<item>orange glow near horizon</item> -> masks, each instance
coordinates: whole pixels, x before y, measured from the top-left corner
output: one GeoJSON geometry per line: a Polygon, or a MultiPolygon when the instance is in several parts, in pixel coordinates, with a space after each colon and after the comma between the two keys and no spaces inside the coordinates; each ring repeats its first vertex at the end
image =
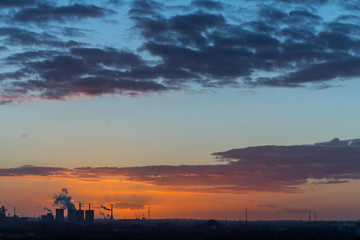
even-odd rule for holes
{"type": "Polygon", "coordinates": [[[359,196],[346,189],[353,189],[359,186],[358,182],[348,183],[349,188],[330,186],[307,185],[298,193],[261,192],[255,193],[209,193],[194,189],[194,191],[176,191],[174,186],[169,189],[164,186],[158,186],[147,183],[128,181],[123,181],[116,179],[104,179],[96,181],[85,181],[81,179],[67,178],[39,177],[26,176],[28,177],[2,177],[0,189],[2,193],[2,201],[0,205],[5,205],[12,213],[13,206],[17,206],[17,214],[21,216],[38,216],[45,213],[44,206],[53,210],[57,207],[53,205],[53,196],[60,193],[62,188],[67,188],[75,206],[79,202],[83,203],[84,210],[90,202],[97,218],[102,218],[100,211],[106,214],[110,212],[101,209],[101,205],[108,207],[115,203],[130,204],[137,204],[135,209],[124,209],[114,208],[114,217],[120,219],[132,219],[136,216],[147,216],[147,207],[151,206],[151,218],[165,218],[222,219],[235,220],[244,219],[244,209],[248,208],[249,220],[300,219],[306,219],[309,210],[316,210],[320,219],[338,219],[343,213],[343,219],[356,219],[360,213],[350,207],[356,205],[359,196]],[[353,196],[349,205],[334,209],[343,196],[353,196]]]}

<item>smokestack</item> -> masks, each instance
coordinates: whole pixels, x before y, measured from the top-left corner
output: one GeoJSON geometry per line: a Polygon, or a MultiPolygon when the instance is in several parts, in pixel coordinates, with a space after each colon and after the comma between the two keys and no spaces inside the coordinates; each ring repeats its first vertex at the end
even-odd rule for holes
{"type": "Polygon", "coordinates": [[[111,204],[111,215],[110,219],[113,220],[113,204],[111,204]]]}
{"type": "Polygon", "coordinates": [[[81,203],[79,201],[79,210],[81,210],[81,203]]]}
{"type": "Polygon", "coordinates": [[[245,222],[247,222],[248,218],[247,220],[248,216],[248,212],[246,207],[245,212],[245,222]]]}
{"type": "Polygon", "coordinates": [[[91,210],[91,203],[89,203],[89,210],[86,210],[85,213],[85,222],[88,224],[90,224],[94,222],[94,210],[91,210]]]}
{"type": "Polygon", "coordinates": [[[149,204],[148,211],[148,220],[150,220],[150,206],[149,204]]]}

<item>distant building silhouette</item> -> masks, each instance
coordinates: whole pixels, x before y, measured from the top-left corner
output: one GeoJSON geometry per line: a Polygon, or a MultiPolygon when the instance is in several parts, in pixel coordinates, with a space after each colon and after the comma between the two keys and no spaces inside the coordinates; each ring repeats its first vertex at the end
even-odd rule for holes
{"type": "Polygon", "coordinates": [[[7,209],[6,210],[4,206],[3,205],[0,209],[0,218],[5,218],[6,217],[6,213],[7,209]]]}
{"type": "Polygon", "coordinates": [[[110,220],[114,220],[113,213],[113,204],[111,204],[111,213],[110,220]]]}
{"type": "Polygon", "coordinates": [[[356,225],[355,234],[357,237],[360,237],[360,223],[357,223],[356,225]]]}
{"type": "Polygon", "coordinates": [[[77,218],[76,214],[77,210],[69,209],[68,210],[67,221],[71,223],[75,223],[77,222],[77,218]]]}
{"type": "Polygon", "coordinates": [[[76,211],[76,215],[77,223],[82,223],[84,220],[84,210],[81,210],[81,203],[79,203],[79,210],[76,211]]]}
{"type": "Polygon", "coordinates": [[[91,210],[91,204],[89,204],[89,209],[85,211],[85,222],[88,223],[93,223],[94,221],[94,210],[91,210]]]}
{"type": "Polygon", "coordinates": [[[56,219],[55,217],[56,222],[64,222],[64,209],[56,209],[56,219]]]}
{"type": "Polygon", "coordinates": [[[45,215],[41,215],[41,221],[43,221],[50,222],[54,220],[54,217],[52,213],[48,213],[45,215]]]}
{"type": "Polygon", "coordinates": [[[82,223],[84,220],[84,210],[76,210],[76,222],[78,223],[82,223]]]}
{"type": "Polygon", "coordinates": [[[68,209],[68,216],[67,221],[71,223],[83,223],[84,221],[84,210],[81,210],[81,203],[79,203],[79,210],[73,209],[68,209]]]}

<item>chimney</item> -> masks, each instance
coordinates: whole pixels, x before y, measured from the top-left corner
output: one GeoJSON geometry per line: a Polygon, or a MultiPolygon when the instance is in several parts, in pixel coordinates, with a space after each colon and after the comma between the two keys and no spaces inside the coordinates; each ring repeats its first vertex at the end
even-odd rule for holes
{"type": "Polygon", "coordinates": [[[246,207],[245,212],[245,222],[247,222],[248,218],[248,211],[246,207]]]}
{"type": "Polygon", "coordinates": [[[91,203],[89,203],[89,210],[91,210],[91,203]]]}
{"type": "Polygon", "coordinates": [[[81,210],[81,203],[79,203],[79,210],[81,210]]]}
{"type": "Polygon", "coordinates": [[[111,204],[111,218],[109,219],[113,220],[113,204],[111,204]]]}

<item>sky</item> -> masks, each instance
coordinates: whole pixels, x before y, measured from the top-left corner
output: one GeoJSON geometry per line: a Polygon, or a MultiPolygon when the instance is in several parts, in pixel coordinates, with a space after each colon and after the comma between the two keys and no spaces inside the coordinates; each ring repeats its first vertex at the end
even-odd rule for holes
{"type": "Polygon", "coordinates": [[[358,220],[360,195],[356,191],[360,186],[360,134],[358,110],[360,82],[360,9],[358,1],[328,0],[304,1],[261,0],[223,1],[200,0],[180,1],[113,0],[103,1],[82,1],[0,0],[0,149],[0,193],[0,206],[5,204],[11,215],[15,205],[20,216],[38,216],[56,208],[69,206],[55,199],[60,196],[76,205],[92,203],[97,218],[110,213],[105,209],[115,205],[115,218],[130,218],[146,215],[150,205],[152,218],[243,219],[247,207],[249,220],[307,219],[309,212],[324,220],[358,220]]]}

